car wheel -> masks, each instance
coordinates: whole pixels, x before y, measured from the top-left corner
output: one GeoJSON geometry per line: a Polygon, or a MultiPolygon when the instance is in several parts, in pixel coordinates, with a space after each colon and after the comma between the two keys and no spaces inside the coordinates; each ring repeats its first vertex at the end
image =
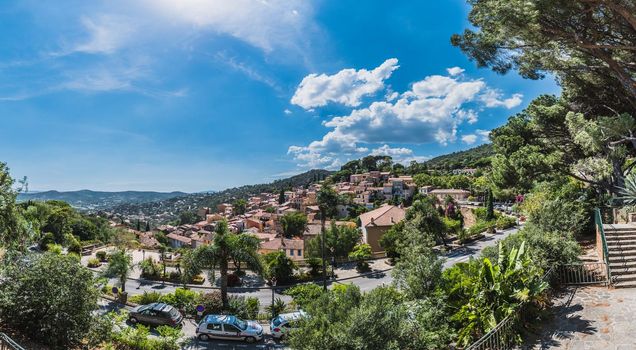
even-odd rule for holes
{"type": "Polygon", "coordinates": [[[246,337],[245,340],[246,342],[252,344],[250,343],[255,343],[256,341],[257,340],[253,337],[246,337]]]}
{"type": "Polygon", "coordinates": [[[200,334],[198,337],[199,340],[204,341],[208,341],[210,339],[208,335],[206,334],[200,334]]]}
{"type": "Polygon", "coordinates": [[[138,320],[134,317],[130,317],[129,320],[130,323],[134,325],[138,323],[138,320]]]}

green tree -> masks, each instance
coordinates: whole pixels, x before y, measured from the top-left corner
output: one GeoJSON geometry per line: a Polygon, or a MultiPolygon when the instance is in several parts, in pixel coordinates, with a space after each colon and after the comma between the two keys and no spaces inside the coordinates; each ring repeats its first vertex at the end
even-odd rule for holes
{"type": "Polygon", "coordinates": [[[1,278],[12,283],[0,283],[0,322],[9,325],[31,339],[35,339],[56,349],[68,349],[77,347],[94,324],[94,313],[97,308],[98,294],[92,272],[79,264],[75,257],[46,253],[39,255],[31,255],[24,259],[20,259],[9,265],[5,265],[1,274],[1,278]]]}
{"type": "Polygon", "coordinates": [[[233,202],[232,207],[233,213],[236,215],[244,215],[247,210],[247,201],[243,199],[237,199],[237,200],[233,202]]]}
{"type": "Polygon", "coordinates": [[[110,278],[117,278],[120,284],[122,292],[125,292],[126,281],[131,271],[132,267],[132,256],[127,253],[124,249],[118,249],[110,255],[109,262],[104,272],[104,276],[110,278]]]}
{"type": "MultiPolygon", "coordinates": [[[[346,258],[360,240],[361,234],[358,228],[347,225],[340,226],[333,222],[332,221],[330,228],[325,231],[325,258],[346,258]]],[[[308,241],[306,248],[306,256],[311,257],[318,258],[322,256],[322,236],[318,236],[308,241]]]]}
{"type": "Polygon", "coordinates": [[[357,263],[357,270],[360,272],[369,271],[369,265],[366,260],[370,259],[372,256],[372,251],[370,245],[366,244],[357,244],[354,248],[349,254],[349,258],[355,260],[357,263]]]}
{"type": "Polygon", "coordinates": [[[180,278],[184,288],[186,288],[188,283],[191,283],[194,277],[198,275],[202,272],[201,268],[196,259],[195,255],[192,250],[187,250],[182,253],[179,263],[180,278]]]}
{"type": "Polygon", "coordinates": [[[397,262],[393,271],[394,284],[401,290],[411,299],[422,299],[431,294],[439,286],[442,275],[443,259],[440,259],[430,246],[419,244],[421,245],[408,245],[400,248],[400,258],[397,262]]]}
{"type": "Polygon", "coordinates": [[[297,268],[294,262],[282,251],[267,253],[262,257],[264,265],[265,274],[268,279],[275,277],[278,284],[283,285],[287,284],[292,281],[294,272],[297,268]]]}
{"type": "Polygon", "coordinates": [[[188,211],[184,211],[186,212],[182,212],[179,216],[179,225],[189,224],[193,224],[197,222],[198,221],[198,217],[196,213],[188,211]]]}
{"type": "Polygon", "coordinates": [[[285,196],[285,192],[284,188],[281,188],[278,199],[278,204],[281,205],[286,202],[285,201],[286,197],[285,196]]]}
{"type": "Polygon", "coordinates": [[[240,257],[241,261],[245,262],[248,268],[258,273],[262,272],[262,267],[257,250],[252,246],[247,246],[239,244],[239,235],[231,233],[228,228],[227,221],[224,220],[217,223],[214,239],[212,244],[199,247],[194,251],[194,259],[201,269],[208,269],[210,272],[209,280],[214,282],[214,269],[218,267],[220,275],[221,293],[224,307],[228,307],[228,297],[227,293],[228,285],[228,262],[236,257],[240,257]]]}
{"type": "Polygon", "coordinates": [[[323,287],[326,291],[327,286],[326,283],[326,252],[325,245],[326,241],[325,232],[325,225],[327,218],[334,218],[337,214],[338,195],[332,187],[325,185],[320,190],[317,195],[317,202],[320,210],[321,230],[320,247],[321,255],[320,253],[323,265],[323,287]]]}
{"type": "Polygon", "coordinates": [[[486,215],[485,219],[486,221],[490,221],[495,219],[494,206],[494,201],[492,192],[489,188],[486,193],[486,215]]]}
{"type": "Polygon", "coordinates": [[[304,233],[307,226],[307,217],[304,213],[300,212],[291,212],[283,215],[280,220],[283,232],[283,234],[286,238],[297,237],[302,237],[304,233]]]}

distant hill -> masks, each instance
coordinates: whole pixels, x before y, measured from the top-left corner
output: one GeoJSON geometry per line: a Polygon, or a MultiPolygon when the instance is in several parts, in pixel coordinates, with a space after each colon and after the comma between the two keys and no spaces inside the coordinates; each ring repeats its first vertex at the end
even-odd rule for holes
{"type": "Polygon", "coordinates": [[[478,168],[490,166],[490,157],[495,154],[492,144],[485,144],[480,146],[463,151],[456,152],[436,157],[424,162],[429,168],[438,169],[449,170],[463,168],[478,168]]]}
{"type": "Polygon", "coordinates": [[[265,192],[274,193],[278,192],[282,189],[291,189],[292,187],[305,186],[323,179],[330,175],[332,172],[325,170],[312,170],[287,178],[278,180],[267,184],[246,185],[213,193],[198,193],[151,202],[139,203],[123,203],[107,209],[106,211],[119,215],[133,219],[142,219],[151,221],[154,223],[163,223],[177,219],[180,213],[187,211],[193,211],[199,208],[206,207],[214,208],[218,204],[226,202],[232,202],[237,199],[246,199],[251,196],[265,192]]]}
{"type": "Polygon", "coordinates": [[[108,192],[85,190],[77,191],[48,191],[28,193],[20,193],[18,196],[18,201],[39,200],[45,201],[50,200],[57,200],[64,201],[76,208],[87,210],[98,210],[107,208],[124,203],[143,203],[163,200],[187,195],[187,193],[181,192],[170,192],[170,193],[146,191],[134,191],[108,192]]]}

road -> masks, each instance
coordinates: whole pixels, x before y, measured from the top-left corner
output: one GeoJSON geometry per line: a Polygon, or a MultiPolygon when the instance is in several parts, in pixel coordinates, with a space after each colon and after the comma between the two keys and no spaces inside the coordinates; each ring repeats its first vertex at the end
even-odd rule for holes
{"type": "MultiPolygon", "coordinates": [[[[284,345],[278,343],[268,336],[262,341],[255,344],[247,344],[239,342],[217,340],[208,342],[199,341],[194,337],[196,326],[193,320],[187,320],[183,330],[188,343],[182,348],[190,350],[213,349],[236,350],[277,349],[285,349],[284,345]]],[[[444,268],[448,268],[458,263],[467,261],[472,257],[478,257],[484,248],[498,244],[498,241],[518,231],[518,228],[512,228],[496,234],[485,234],[486,237],[474,242],[467,244],[462,247],[444,255],[445,259],[444,268]]],[[[381,285],[388,285],[392,283],[391,271],[385,271],[370,275],[337,281],[334,283],[352,283],[356,285],[363,291],[369,291],[381,285]]],[[[138,294],[144,291],[157,291],[165,293],[174,291],[178,286],[168,284],[164,285],[154,283],[146,284],[141,284],[137,281],[129,280],[126,285],[126,289],[132,294],[138,294]]],[[[252,296],[257,297],[263,307],[271,303],[271,289],[246,289],[242,290],[234,289],[233,295],[252,296]]],[[[104,311],[113,309],[117,306],[113,302],[102,301],[100,306],[104,311]]],[[[275,296],[287,301],[292,300],[288,296],[276,293],[275,296]]],[[[269,327],[264,325],[264,333],[269,335],[269,327]]],[[[210,290],[202,288],[191,288],[197,290],[210,290]]],[[[330,281],[329,285],[334,284],[330,281]]]]}

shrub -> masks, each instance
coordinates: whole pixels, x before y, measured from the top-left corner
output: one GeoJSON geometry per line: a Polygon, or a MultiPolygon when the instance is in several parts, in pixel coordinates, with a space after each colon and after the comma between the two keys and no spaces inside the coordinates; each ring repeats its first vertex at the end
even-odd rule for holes
{"type": "Polygon", "coordinates": [[[176,307],[181,310],[185,311],[186,313],[193,314],[195,311],[196,304],[199,299],[199,294],[194,291],[181,288],[177,288],[174,293],[168,294],[162,296],[160,301],[171,305],[176,307]]]}
{"type": "Polygon", "coordinates": [[[100,260],[96,258],[90,258],[87,264],[89,268],[95,268],[100,266],[101,264],[100,260]]]}
{"type": "Polygon", "coordinates": [[[204,306],[204,315],[221,313],[223,308],[223,304],[221,295],[220,291],[215,290],[215,291],[210,292],[202,294],[198,302],[204,306]]]}
{"type": "Polygon", "coordinates": [[[442,220],[444,224],[445,229],[445,233],[451,235],[460,233],[462,229],[462,224],[460,220],[454,220],[443,216],[442,220]]]}
{"type": "Polygon", "coordinates": [[[474,224],[474,225],[467,229],[469,237],[489,230],[494,229],[495,225],[496,225],[494,221],[487,222],[485,221],[478,221],[478,222],[474,224]]]}
{"type": "Polygon", "coordinates": [[[516,218],[508,216],[503,215],[496,219],[496,228],[501,230],[516,226],[516,218]]]}
{"type": "Polygon", "coordinates": [[[39,243],[39,245],[40,249],[45,250],[47,250],[48,245],[53,244],[55,243],[55,239],[53,233],[49,232],[46,232],[42,237],[39,243]]]}
{"type": "Polygon", "coordinates": [[[266,311],[267,311],[274,317],[278,316],[280,314],[285,310],[287,306],[285,302],[280,298],[276,298],[273,304],[270,305],[266,307],[266,311]]]}
{"type": "Polygon", "coordinates": [[[360,272],[365,272],[370,270],[369,265],[366,261],[372,257],[372,251],[370,245],[366,244],[358,244],[350,254],[349,252],[349,258],[357,261],[356,269],[360,272]]]}
{"type": "Polygon", "coordinates": [[[309,258],[305,261],[310,268],[309,274],[315,277],[319,275],[321,271],[322,267],[322,262],[320,258],[309,258]]]}
{"type": "Polygon", "coordinates": [[[247,297],[230,295],[228,301],[228,309],[227,311],[235,315],[240,318],[247,319],[254,319],[257,317],[259,308],[260,307],[258,299],[254,297],[247,297]]]}
{"type": "Polygon", "coordinates": [[[279,285],[283,285],[289,282],[293,279],[293,274],[296,267],[295,263],[282,251],[278,251],[263,255],[263,259],[265,263],[266,274],[267,278],[275,277],[279,285]]]}
{"type": "Polygon", "coordinates": [[[144,293],[139,295],[135,295],[130,297],[129,300],[134,303],[141,304],[148,304],[158,302],[162,299],[162,295],[158,292],[154,291],[148,292],[149,291],[144,291],[144,293]]]}
{"type": "Polygon", "coordinates": [[[297,285],[285,291],[284,294],[291,296],[295,305],[300,308],[304,308],[310,303],[318,299],[322,295],[323,291],[322,287],[312,283],[313,284],[305,284],[297,285]]]}
{"type": "Polygon", "coordinates": [[[106,262],[107,260],[107,253],[104,251],[99,251],[97,252],[96,253],[96,258],[100,260],[102,262],[106,262]]]}

